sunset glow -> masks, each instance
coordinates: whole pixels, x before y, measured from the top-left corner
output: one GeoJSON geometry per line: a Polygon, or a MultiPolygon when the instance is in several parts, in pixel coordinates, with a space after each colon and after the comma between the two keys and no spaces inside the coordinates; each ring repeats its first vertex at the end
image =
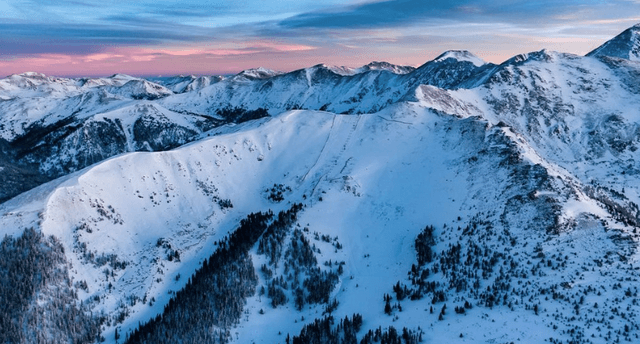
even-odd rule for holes
{"type": "Polygon", "coordinates": [[[72,1],[68,0],[46,3],[23,0],[8,0],[1,3],[0,75],[32,71],[61,76],[101,76],[119,73],[138,75],[207,74],[232,74],[247,68],[262,66],[276,70],[287,71],[320,63],[357,67],[375,60],[384,60],[397,64],[417,66],[450,49],[467,49],[490,62],[499,63],[516,54],[545,49],[584,54],[627,27],[640,21],[640,17],[628,14],[640,13],[640,2],[627,0],[603,1],[546,1],[462,0],[443,2],[426,0],[351,1],[347,3],[336,1],[288,1],[268,2],[255,0],[239,4],[223,2],[193,1],[187,5],[173,1],[142,1],[132,4],[117,1],[107,5],[94,0],[72,1]]]}

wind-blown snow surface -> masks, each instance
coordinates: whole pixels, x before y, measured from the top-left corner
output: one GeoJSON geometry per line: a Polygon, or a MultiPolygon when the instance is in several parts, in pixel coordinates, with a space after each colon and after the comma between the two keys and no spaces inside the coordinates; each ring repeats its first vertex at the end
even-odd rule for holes
{"type": "MultiPolygon", "coordinates": [[[[20,97],[0,103],[5,109],[26,108],[27,120],[56,124],[61,111],[44,111],[44,105],[72,109],[71,98],[48,96],[71,90],[93,111],[77,113],[89,122],[119,123],[127,149],[113,151],[160,150],[149,135],[135,140],[137,123],[153,122],[158,131],[181,128],[180,147],[169,151],[129,153],[113,157],[40,186],[0,205],[0,234],[18,235],[30,226],[61,239],[80,300],[95,313],[107,316],[103,334],[107,342],[115,343],[115,329],[123,336],[157,315],[189,278],[250,212],[287,210],[296,202],[305,205],[296,220],[311,243],[321,270],[329,271],[339,261],[343,270],[329,297],[339,303],[333,314],[336,319],[359,312],[365,320],[360,334],[382,327],[421,329],[426,343],[593,342],[638,341],[637,299],[640,178],[637,150],[640,143],[640,63],[604,53],[587,57],[544,51],[519,55],[499,65],[486,64],[465,51],[448,52],[407,74],[373,71],[344,76],[324,64],[282,75],[265,69],[251,70],[194,91],[171,95],[185,80],[164,80],[165,89],[121,75],[94,81],[88,93],[78,81],[31,74],[13,77],[7,84],[46,102],[30,102],[20,97]],[[419,262],[416,237],[431,224],[434,228],[433,261],[419,262]],[[247,110],[265,109],[272,116],[222,125],[225,114],[238,115],[236,108],[247,110]],[[385,315],[384,294],[392,295],[390,308],[385,315]],[[202,126],[207,116],[216,116],[216,125],[202,126]],[[406,296],[394,291],[394,285],[407,286],[406,296]],[[280,188],[282,201],[268,189],[280,188]],[[319,109],[331,111],[289,110],[294,108],[319,109]]],[[[269,296],[258,293],[246,300],[242,317],[229,329],[231,342],[275,343],[300,333],[303,326],[324,315],[326,304],[308,304],[297,311],[294,292],[285,288],[286,303],[274,308],[269,296]]],[[[286,264],[272,265],[254,245],[250,252],[258,278],[258,291],[271,280],[262,265],[288,280],[286,264]]],[[[3,134],[9,145],[25,128],[14,111],[3,116],[3,134]]],[[[284,243],[294,235],[288,231],[284,243]]]]}

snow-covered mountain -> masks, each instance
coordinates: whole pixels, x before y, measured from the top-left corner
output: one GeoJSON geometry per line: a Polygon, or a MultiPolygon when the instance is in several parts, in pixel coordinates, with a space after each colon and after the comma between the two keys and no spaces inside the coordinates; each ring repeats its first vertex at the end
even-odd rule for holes
{"type": "Polygon", "coordinates": [[[214,115],[226,108],[241,108],[249,110],[266,109],[271,115],[294,109],[307,109],[328,111],[336,113],[366,113],[378,111],[394,103],[412,96],[415,88],[422,84],[433,85],[445,88],[457,88],[463,85],[476,83],[494,65],[490,64],[477,65],[478,58],[472,62],[467,58],[458,58],[453,54],[452,57],[431,61],[407,74],[397,74],[381,69],[376,69],[351,75],[342,71],[336,71],[337,67],[329,66],[323,64],[267,78],[254,78],[249,80],[239,73],[240,78],[233,77],[214,84],[198,92],[184,93],[163,99],[160,103],[168,109],[181,108],[193,113],[214,115]]]}
{"type": "Polygon", "coordinates": [[[608,41],[588,54],[586,56],[603,57],[601,56],[615,57],[623,59],[627,59],[633,61],[640,61],[640,23],[626,30],[614,38],[608,41]]]}
{"type": "Polygon", "coordinates": [[[242,71],[233,77],[234,80],[244,81],[258,79],[268,79],[275,76],[279,75],[284,73],[261,67],[257,67],[259,68],[254,68],[242,71]]]}
{"type": "Polygon", "coordinates": [[[186,91],[195,78],[150,81],[122,76],[100,79],[60,79],[29,73],[0,80],[0,176],[13,184],[23,175],[28,184],[15,186],[13,193],[40,185],[0,204],[0,233],[7,236],[0,247],[2,278],[0,309],[8,309],[0,319],[6,341],[169,343],[401,342],[500,343],[607,343],[639,340],[638,304],[640,201],[640,87],[640,63],[632,57],[634,47],[617,44],[620,35],[587,57],[543,50],[516,56],[499,65],[486,63],[467,51],[450,51],[406,74],[381,68],[355,72],[322,65],[282,74],[259,68],[186,91]],[[19,307],[11,307],[8,300],[22,300],[19,307]]]}
{"type": "Polygon", "coordinates": [[[382,61],[374,61],[357,69],[356,68],[356,73],[361,73],[373,70],[385,70],[397,74],[407,74],[415,70],[415,67],[410,66],[406,66],[396,65],[386,62],[382,61]]]}
{"type": "Polygon", "coordinates": [[[148,80],[163,86],[169,89],[175,93],[179,93],[195,91],[203,88],[213,83],[218,82],[225,78],[222,76],[193,76],[195,75],[186,76],[167,77],[162,77],[148,78],[148,80]]]}
{"type": "Polygon", "coordinates": [[[460,50],[452,50],[444,53],[437,57],[434,61],[440,62],[445,60],[450,59],[457,61],[465,61],[471,63],[477,67],[481,67],[486,64],[483,60],[476,56],[472,53],[468,51],[460,50]]]}
{"type": "MultiPolygon", "coordinates": [[[[236,123],[292,109],[324,110],[339,113],[358,113],[375,112],[412,95],[418,85],[427,84],[454,88],[488,68],[466,58],[458,59],[454,57],[430,62],[412,72],[404,74],[408,69],[384,63],[374,63],[352,75],[341,75],[328,66],[320,65],[283,74],[263,68],[247,70],[229,78],[199,77],[154,78],[146,80],[120,74],[98,79],[68,79],[54,78],[35,73],[16,74],[0,81],[0,111],[4,114],[0,119],[0,139],[5,141],[7,161],[16,168],[28,169],[37,174],[36,180],[49,180],[80,169],[121,153],[133,151],[170,149],[195,139],[204,132],[218,125],[231,122],[236,123]]],[[[33,187],[35,183],[24,183],[0,191],[0,200],[5,200],[33,187]]]]}
{"type": "Polygon", "coordinates": [[[395,74],[406,74],[412,72],[417,68],[410,66],[405,66],[397,65],[382,61],[374,61],[359,68],[354,68],[343,66],[336,66],[321,64],[316,66],[321,67],[328,69],[337,74],[345,76],[349,76],[375,70],[385,70],[395,74]]]}

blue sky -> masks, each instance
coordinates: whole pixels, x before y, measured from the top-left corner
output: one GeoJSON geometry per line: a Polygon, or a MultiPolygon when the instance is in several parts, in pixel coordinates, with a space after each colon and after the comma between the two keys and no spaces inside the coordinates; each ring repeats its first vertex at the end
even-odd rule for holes
{"type": "Polygon", "coordinates": [[[181,2],[164,0],[147,1],[47,0],[0,0],[0,75],[33,70],[55,75],[104,75],[120,72],[138,75],[192,73],[197,74],[233,73],[246,68],[262,66],[285,71],[320,63],[356,66],[375,60],[385,60],[398,64],[419,65],[448,49],[466,49],[491,62],[500,62],[516,54],[545,48],[580,54],[584,54],[628,27],[640,21],[640,0],[562,0],[558,1],[474,0],[437,1],[433,0],[321,1],[295,0],[202,1],[181,2]]]}

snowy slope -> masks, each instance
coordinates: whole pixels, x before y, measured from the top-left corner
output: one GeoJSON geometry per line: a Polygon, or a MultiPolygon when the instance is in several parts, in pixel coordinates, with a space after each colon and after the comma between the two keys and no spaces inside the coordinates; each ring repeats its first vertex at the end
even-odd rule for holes
{"type": "Polygon", "coordinates": [[[361,73],[373,70],[386,70],[396,74],[407,74],[415,70],[415,67],[408,66],[404,66],[392,64],[384,61],[374,61],[356,69],[356,73],[361,73]]]}
{"type": "Polygon", "coordinates": [[[185,76],[179,75],[181,76],[167,77],[160,77],[148,78],[147,80],[163,86],[169,89],[175,93],[179,93],[195,91],[210,85],[211,84],[223,80],[224,76],[199,76],[197,77],[193,75],[185,76]]]}
{"type": "MultiPolygon", "coordinates": [[[[75,175],[37,195],[25,194],[3,205],[2,228],[13,228],[13,235],[29,223],[29,213],[40,213],[41,230],[62,240],[73,268],[72,277],[88,283],[88,292],[80,294],[85,300],[100,297],[92,306],[115,316],[126,309],[129,313],[118,327],[123,334],[156,314],[185,280],[176,275],[189,276],[214,247],[213,242],[231,231],[243,214],[260,210],[281,209],[291,202],[303,201],[307,206],[298,222],[321,234],[338,237],[343,249],[335,251],[319,241],[319,260],[345,261],[345,271],[333,295],[339,302],[337,316],[358,312],[364,316],[366,329],[390,325],[392,317],[384,315],[382,297],[396,282],[409,283],[406,276],[415,260],[413,241],[424,225],[435,224],[438,235],[437,248],[445,251],[452,242],[482,244],[494,252],[524,252],[513,264],[520,267],[532,258],[534,246],[540,245],[548,255],[561,249],[564,241],[571,240],[573,246],[590,248],[594,239],[601,242],[599,249],[574,250],[575,257],[560,270],[544,269],[544,276],[534,282],[515,273],[509,278],[526,282],[522,291],[551,286],[564,281],[566,271],[572,271],[613,249],[634,262],[636,256],[614,238],[631,229],[613,220],[610,214],[580,190],[581,183],[546,161],[522,149],[509,129],[489,125],[485,120],[438,115],[418,104],[401,104],[372,115],[348,116],[298,110],[245,125],[222,128],[217,136],[168,152],[130,154],[115,158],[75,175]],[[87,252],[109,256],[127,265],[105,276],[104,267],[84,257],[87,252]],[[282,204],[268,201],[264,189],[276,183],[291,187],[282,204]],[[461,236],[459,228],[474,224],[480,226],[479,232],[461,236]],[[143,299],[155,297],[154,307],[142,303],[126,304],[131,298],[143,299]],[[180,262],[166,260],[167,250],[179,250],[180,262]],[[222,209],[216,201],[230,198],[234,208],[222,209]],[[594,216],[607,220],[608,233],[594,216]],[[512,240],[510,245],[502,247],[502,240],[512,240]]],[[[462,317],[451,314],[444,323],[424,310],[432,305],[429,297],[416,301],[403,301],[403,312],[393,312],[404,326],[428,328],[426,339],[464,342],[458,334],[501,340],[512,335],[511,327],[527,324],[518,335],[523,341],[539,341],[550,336],[568,338],[550,329],[554,308],[564,310],[562,302],[538,300],[545,308],[547,316],[539,317],[522,305],[497,308],[495,312],[482,308],[470,294],[449,291],[447,304],[452,308],[458,295],[479,305],[462,317]]],[[[266,299],[257,296],[248,300],[246,317],[235,330],[238,342],[272,342],[285,340],[278,333],[296,334],[304,323],[297,319],[319,317],[323,307],[313,306],[298,313],[291,303],[273,310],[266,299]]],[[[583,277],[608,286],[614,281],[597,273],[585,273],[583,277]]],[[[480,281],[482,287],[491,286],[496,274],[480,281]]],[[[113,327],[107,326],[106,339],[113,338],[113,327]]],[[[633,276],[633,270],[610,273],[633,276]]],[[[559,320],[562,330],[570,327],[559,320]]]]}
{"type": "Polygon", "coordinates": [[[335,66],[323,64],[318,65],[318,67],[322,67],[330,70],[336,74],[344,76],[350,76],[371,71],[380,70],[385,70],[395,74],[407,74],[415,70],[417,68],[410,66],[403,66],[397,65],[382,61],[373,61],[373,62],[357,68],[348,67],[344,66],[335,66]]]}

